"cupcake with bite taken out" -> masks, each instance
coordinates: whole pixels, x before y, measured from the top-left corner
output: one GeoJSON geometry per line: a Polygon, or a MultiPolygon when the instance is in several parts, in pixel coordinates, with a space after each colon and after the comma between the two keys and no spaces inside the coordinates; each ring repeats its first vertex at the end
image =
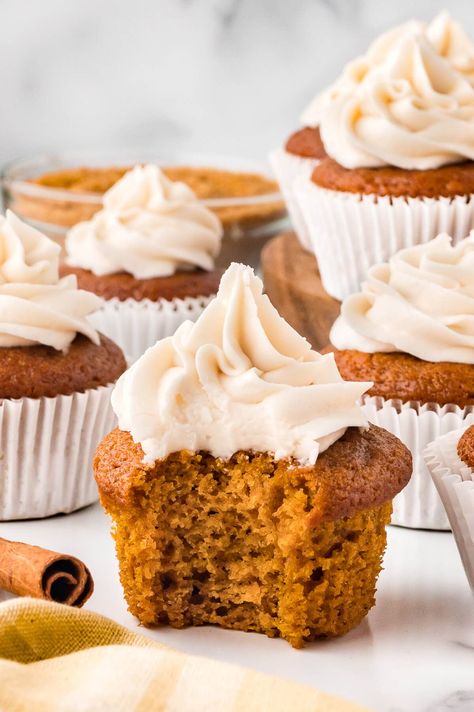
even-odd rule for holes
{"type": "Polygon", "coordinates": [[[115,422],[110,400],[111,387],[127,366],[120,348],[92,327],[87,318],[101,306],[101,300],[89,292],[78,289],[76,278],[72,275],[60,278],[58,272],[60,247],[38,231],[22,222],[10,211],[0,218],[0,414],[1,425],[0,446],[0,520],[40,517],[75,510],[97,500],[97,491],[91,472],[92,454],[98,442],[115,422]]]}
{"type": "Polygon", "coordinates": [[[465,237],[474,225],[474,116],[473,47],[458,25],[444,14],[427,26],[411,23],[387,35],[376,62],[361,62],[355,81],[342,78],[316,105],[319,129],[327,155],[314,169],[311,178],[299,178],[294,182],[295,194],[309,231],[325,289],[332,296],[340,300],[357,290],[368,269],[374,264],[384,261],[399,249],[426,242],[445,230],[457,242],[465,237]]]}
{"type": "Polygon", "coordinates": [[[364,398],[364,408],[369,420],[397,435],[411,450],[414,460],[414,474],[409,485],[394,501],[393,523],[413,527],[448,529],[449,525],[443,508],[422,458],[424,447],[437,437],[474,422],[474,233],[454,246],[449,235],[441,235],[426,244],[403,250],[394,255],[389,262],[372,267],[361,290],[343,301],[340,316],[332,327],[330,338],[337,364],[343,377],[351,380],[372,381],[373,385],[364,398]]]}
{"type": "Polygon", "coordinates": [[[89,220],[75,225],[68,233],[66,240],[66,257],[61,274],[75,274],[80,287],[95,293],[105,300],[104,306],[92,318],[93,325],[112,338],[121,346],[128,357],[135,359],[158,339],[173,333],[179,324],[186,319],[195,320],[217,289],[222,271],[214,269],[214,260],[220,250],[222,227],[219,218],[199,202],[190,188],[183,183],[170,181],[156,165],[136,166],[104,194],[102,209],[89,220]]]}
{"type": "Polygon", "coordinates": [[[343,382],[331,354],[320,355],[280,317],[263,292],[263,285],[250,268],[233,263],[223,276],[218,293],[195,323],[185,321],[174,334],[149,349],[120,379],[111,399],[120,424],[100,444],[93,463],[103,505],[113,519],[120,575],[129,609],[145,625],[169,624],[175,627],[210,624],[282,637],[298,648],[315,637],[342,635],[360,622],[374,603],[375,586],[386,542],[385,525],[390,520],[391,500],[408,482],[412,465],[409,451],[396,437],[376,426],[369,426],[357,401],[371,383],[343,382]]]}

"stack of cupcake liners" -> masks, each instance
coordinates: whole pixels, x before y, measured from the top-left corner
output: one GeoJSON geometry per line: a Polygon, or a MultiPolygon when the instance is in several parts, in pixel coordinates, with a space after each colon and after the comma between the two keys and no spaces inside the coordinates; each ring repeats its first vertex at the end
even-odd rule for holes
{"type": "Polygon", "coordinates": [[[341,301],[350,294],[359,290],[361,284],[366,278],[369,268],[376,264],[387,261],[399,250],[428,242],[444,231],[452,237],[455,244],[466,237],[474,226],[474,196],[459,196],[452,198],[414,198],[367,195],[329,190],[315,186],[308,177],[298,176],[293,183],[294,198],[298,204],[309,234],[310,243],[317,259],[323,285],[328,294],[341,301]]]}
{"type": "Polygon", "coordinates": [[[407,403],[394,399],[386,400],[380,397],[364,396],[363,406],[369,421],[392,432],[411,450],[413,458],[413,474],[409,484],[394,498],[393,507],[392,524],[413,528],[440,530],[450,530],[450,525],[443,504],[435,487],[423,457],[423,452],[428,444],[437,438],[457,429],[474,423],[474,405],[463,408],[453,405],[424,404],[414,401],[407,403]]]}
{"type": "Polygon", "coordinates": [[[302,246],[306,249],[312,251],[311,238],[310,233],[301,208],[295,194],[294,186],[295,180],[299,177],[309,181],[314,167],[320,162],[316,159],[301,157],[288,152],[282,147],[271,152],[269,156],[269,161],[279,184],[281,192],[285,201],[289,216],[293,227],[302,246]]]}
{"type": "Polygon", "coordinates": [[[173,335],[177,328],[186,320],[196,321],[213,296],[192,298],[177,298],[170,300],[161,299],[155,302],[148,299],[140,300],[129,299],[122,301],[116,298],[105,301],[104,306],[88,318],[94,327],[118,344],[126,355],[128,360],[131,364],[160,339],[173,335]]]}
{"type": "Polygon", "coordinates": [[[93,503],[99,498],[92,471],[92,462],[96,446],[117,422],[110,403],[110,399],[114,384],[81,392],[53,397],[4,399],[0,411],[0,521],[8,520],[47,517],[59,513],[68,513],[93,503]]]}
{"type": "Polygon", "coordinates": [[[438,438],[432,442],[425,448],[424,455],[426,464],[446,511],[469,583],[474,593],[474,471],[461,460],[457,453],[457,445],[460,438],[466,429],[465,427],[453,431],[438,438]]]}

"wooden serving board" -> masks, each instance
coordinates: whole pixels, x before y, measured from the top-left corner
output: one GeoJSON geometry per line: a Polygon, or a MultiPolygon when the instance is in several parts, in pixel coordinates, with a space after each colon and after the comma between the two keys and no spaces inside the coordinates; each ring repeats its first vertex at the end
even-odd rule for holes
{"type": "Polygon", "coordinates": [[[327,294],[323,288],[316,260],[313,254],[305,250],[300,244],[294,232],[289,232],[278,235],[269,241],[262,250],[261,265],[266,292],[274,306],[286,321],[310,342],[313,348],[319,351],[328,344],[330,328],[340,312],[340,302],[327,294]]]}

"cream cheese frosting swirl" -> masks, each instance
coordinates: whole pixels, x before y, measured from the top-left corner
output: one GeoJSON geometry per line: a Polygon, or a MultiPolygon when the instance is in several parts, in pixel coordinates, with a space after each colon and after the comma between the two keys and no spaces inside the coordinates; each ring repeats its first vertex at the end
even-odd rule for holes
{"type": "Polygon", "coordinates": [[[79,223],[69,230],[66,240],[67,264],[86,269],[99,276],[121,272],[126,272],[139,279],[169,276],[180,270],[191,270],[197,268],[210,271],[214,268],[214,260],[219,252],[222,238],[222,226],[218,217],[201,203],[190,188],[183,183],[170,181],[156,165],[137,166],[123,176],[103,197],[103,208],[90,220],[79,223]]]}
{"type": "Polygon", "coordinates": [[[466,78],[454,69],[448,61],[439,55],[423,35],[405,37],[397,44],[384,63],[372,71],[353,91],[343,93],[328,105],[321,118],[320,131],[327,153],[346,168],[395,166],[406,169],[433,169],[448,164],[474,158],[474,89],[466,78]]]}
{"type": "Polygon", "coordinates": [[[37,230],[24,223],[9,210],[5,217],[0,215],[0,347],[11,347],[41,344],[65,351],[79,332],[95,343],[99,344],[99,336],[85,318],[102,306],[102,300],[91,293],[77,289],[76,276],[68,276],[60,279],[58,275],[60,247],[37,230]]]}
{"type": "Polygon", "coordinates": [[[454,68],[462,74],[474,86],[474,44],[465,32],[461,25],[453,20],[447,12],[442,12],[437,16],[427,25],[425,33],[427,38],[431,43],[439,54],[447,59],[454,68]]]}
{"type": "Polygon", "coordinates": [[[343,94],[353,92],[374,68],[386,61],[389,53],[403,37],[423,32],[424,22],[411,20],[384,33],[371,43],[365,54],[349,62],[344,68],[341,74],[332,85],[328,87],[314,98],[301,115],[301,123],[306,126],[315,127],[319,125],[324,111],[333,101],[343,94]]]}
{"type": "Polygon", "coordinates": [[[146,462],[152,462],[178,450],[207,451],[216,457],[229,458],[240,449],[275,453],[275,458],[292,457],[303,463],[314,463],[318,455],[340,437],[348,426],[367,426],[366,418],[356,402],[372,384],[343,382],[331,353],[323,356],[311,350],[310,344],[282,319],[263,292],[263,286],[250,267],[233,263],[223,276],[218,294],[195,323],[188,321],[182,324],[173,336],[162,340],[152,347],[119,379],[112,396],[112,402],[121,429],[130,432],[135,442],[141,442],[146,462]]]}
{"type": "Polygon", "coordinates": [[[411,20],[385,32],[372,42],[364,55],[360,56],[348,63],[334,83],[316,96],[310,103],[301,116],[302,125],[315,127],[319,125],[324,111],[330,104],[342,94],[351,92],[366,79],[370,72],[385,62],[396,50],[397,44],[408,37],[423,35],[429,41],[436,52],[447,60],[456,71],[464,75],[464,78],[474,85],[474,45],[459,23],[455,22],[446,11],[440,13],[429,23],[417,20],[411,20]]]}
{"type": "Polygon", "coordinates": [[[442,234],[430,242],[400,251],[389,262],[372,267],[360,293],[353,294],[344,300],[340,316],[333,325],[330,335],[331,343],[339,350],[352,349],[368,353],[381,352],[404,352],[426,361],[474,364],[474,230],[469,237],[453,246],[448,235],[442,234]]]}

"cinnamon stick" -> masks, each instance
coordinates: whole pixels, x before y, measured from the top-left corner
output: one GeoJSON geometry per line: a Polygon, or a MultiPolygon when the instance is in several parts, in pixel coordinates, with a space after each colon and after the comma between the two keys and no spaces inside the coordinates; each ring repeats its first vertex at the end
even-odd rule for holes
{"type": "Polygon", "coordinates": [[[35,546],[19,542],[13,542],[0,537],[0,588],[20,596],[28,596],[57,602],[76,607],[81,607],[89,598],[92,594],[94,587],[92,576],[84,563],[75,557],[58,553],[35,546]]]}

